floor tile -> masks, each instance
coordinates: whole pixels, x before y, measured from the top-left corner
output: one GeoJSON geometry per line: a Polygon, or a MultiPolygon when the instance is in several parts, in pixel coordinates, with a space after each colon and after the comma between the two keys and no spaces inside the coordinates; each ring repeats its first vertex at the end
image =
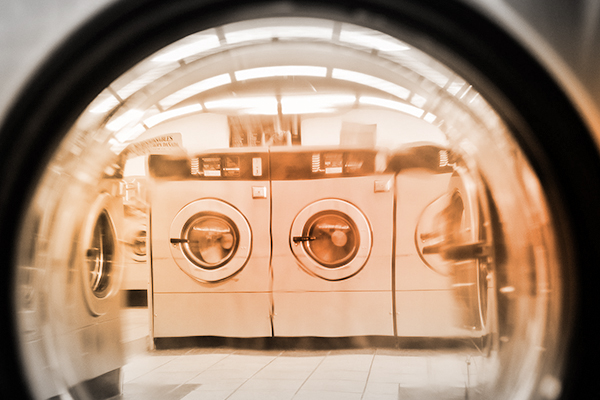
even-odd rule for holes
{"type": "Polygon", "coordinates": [[[397,396],[399,385],[398,383],[391,383],[383,382],[385,383],[377,382],[373,382],[369,381],[366,386],[365,393],[373,394],[391,395],[396,394],[397,396]]]}
{"type": "Polygon", "coordinates": [[[490,364],[473,350],[369,349],[321,350],[271,350],[263,351],[227,348],[183,348],[148,351],[148,309],[134,309],[122,314],[131,321],[123,323],[127,365],[123,367],[123,400],[301,400],[462,400],[477,397],[477,380],[483,380],[483,369],[490,364]],[[471,385],[468,393],[465,385],[471,385]]]}
{"type": "Polygon", "coordinates": [[[355,370],[333,369],[327,369],[317,368],[310,377],[311,380],[319,379],[328,380],[344,380],[359,381],[366,382],[369,375],[369,370],[364,371],[362,370],[357,371],[355,370]]]}
{"type": "Polygon", "coordinates": [[[278,379],[287,380],[300,380],[304,381],[311,375],[313,371],[301,368],[299,369],[288,368],[284,369],[266,368],[254,374],[253,379],[270,379],[274,380],[278,379]]]}
{"type": "Polygon", "coordinates": [[[225,400],[233,393],[234,389],[228,390],[210,390],[212,391],[203,390],[201,388],[191,392],[185,396],[180,399],[183,400],[225,400]]]}
{"type": "Polygon", "coordinates": [[[244,381],[252,377],[257,371],[250,370],[243,368],[237,368],[235,369],[209,369],[202,372],[195,377],[192,381],[194,383],[207,383],[219,381],[236,380],[244,381]]]}
{"type": "Polygon", "coordinates": [[[358,393],[336,392],[331,391],[323,392],[324,391],[300,390],[291,400],[361,400],[362,393],[358,393]]]}
{"type": "Polygon", "coordinates": [[[196,389],[198,385],[176,385],[162,384],[149,385],[151,384],[130,384],[127,391],[125,391],[121,397],[121,400],[181,400],[196,389]]]}
{"type": "Polygon", "coordinates": [[[294,396],[296,392],[295,390],[257,390],[249,391],[237,390],[231,396],[226,399],[229,400],[291,400],[294,396]]]}
{"type": "Polygon", "coordinates": [[[301,390],[318,391],[331,392],[358,393],[363,393],[366,383],[363,381],[339,380],[314,380],[309,378],[302,386],[301,390]]]}
{"type": "Polygon", "coordinates": [[[294,392],[298,390],[303,384],[306,380],[290,379],[259,379],[253,378],[244,383],[238,390],[241,391],[280,391],[291,390],[294,392]]]}

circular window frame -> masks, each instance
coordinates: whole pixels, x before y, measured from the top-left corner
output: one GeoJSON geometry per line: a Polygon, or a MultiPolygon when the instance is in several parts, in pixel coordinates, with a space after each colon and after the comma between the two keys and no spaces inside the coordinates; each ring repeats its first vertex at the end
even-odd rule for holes
{"type": "Polygon", "coordinates": [[[313,276],[330,281],[337,281],[347,279],[359,273],[367,263],[372,249],[373,233],[367,218],[359,208],[347,201],[339,199],[322,199],[306,206],[295,217],[290,228],[289,240],[290,250],[303,270],[313,276]],[[356,224],[359,246],[353,258],[348,262],[335,268],[327,267],[315,260],[307,250],[304,243],[295,242],[293,237],[303,237],[306,225],[318,214],[324,214],[329,211],[338,214],[343,214],[356,224]]]}
{"type": "Polygon", "coordinates": [[[225,215],[207,211],[205,212],[201,212],[190,218],[182,230],[181,239],[185,239],[181,244],[182,250],[189,260],[200,268],[207,270],[212,270],[217,269],[230,262],[235,255],[239,247],[239,232],[237,227],[233,221],[225,215]],[[223,221],[230,227],[234,234],[234,239],[233,244],[227,255],[218,262],[213,265],[201,265],[204,264],[210,264],[202,260],[191,250],[189,237],[191,228],[202,218],[211,218],[223,221]]]}
{"type": "MultiPolygon", "coordinates": [[[[0,221],[7,238],[0,246],[9,266],[0,280],[6,306],[0,315],[5,323],[7,343],[18,343],[15,298],[14,291],[17,238],[33,190],[51,154],[81,111],[105,86],[145,56],[187,34],[224,23],[266,15],[277,16],[307,15],[345,19],[383,31],[392,24],[403,24],[412,32],[425,33],[423,39],[412,42],[423,50],[444,48],[455,53],[464,64],[442,59],[439,52],[430,51],[471,81],[478,81],[481,93],[497,100],[494,105],[513,126],[513,131],[534,167],[548,196],[556,231],[561,233],[558,245],[564,263],[560,271],[567,305],[561,315],[573,329],[560,335],[561,351],[547,364],[549,373],[560,376],[563,369],[567,374],[564,393],[577,398],[586,397],[585,389],[597,374],[597,368],[591,368],[597,357],[596,334],[587,327],[597,314],[598,292],[594,286],[600,279],[598,269],[590,268],[600,257],[598,223],[600,219],[600,157],[583,117],[550,74],[524,47],[481,12],[462,2],[440,2],[429,0],[325,2],[317,1],[203,1],[176,0],[171,2],[141,1],[114,3],[88,21],[54,50],[22,89],[8,111],[1,127],[0,168],[4,183],[0,188],[0,221]],[[561,361],[568,353],[570,362],[563,367],[561,361]],[[547,110],[561,110],[551,114],[547,110]]],[[[18,346],[7,346],[2,370],[7,393],[27,392],[27,383],[15,365],[19,363],[18,346]]]]}
{"type": "Polygon", "coordinates": [[[87,307],[91,314],[97,317],[105,314],[116,304],[112,301],[118,293],[122,277],[123,266],[122,261],[121,239],[113,216],[116,201],[115,197],[107,193],[101,193],[92,205],[83,226],[80,251],[81,257],[79,272],[80,278],[80,282],[87,307]],[[102,296],[98,296],[90,286],[88,262],[88,251],[91,246],[99,219],[104,216],[107,220],[113,235],[114,245],[114,259],[112,263],[108,284],[106,289],[102,291],[102,296]]]}
{"type": "Polygon", "coordinates": [[[212,198],[204,198],[192,202],[183,207],[175,216],[170,227],[169,238],[173,240],[170,245],[171,254],[178,267],[189,276],[198,282],[207,283],[217,283],[232,277],[241,271],[249,261],[252,251],[252,232],[250,224],[244,215],[235,207],[221,200],[212,198]],[[189,259],[184,248],[184,243],[178,241],[186,238],[182,237],[191,220],[195,219],[197,214],[207,213],[224,217],[230,221],[238,232],[238,241],[236,250],[228,262],[217,268],[207,269],[202,268],[189,259]]]}

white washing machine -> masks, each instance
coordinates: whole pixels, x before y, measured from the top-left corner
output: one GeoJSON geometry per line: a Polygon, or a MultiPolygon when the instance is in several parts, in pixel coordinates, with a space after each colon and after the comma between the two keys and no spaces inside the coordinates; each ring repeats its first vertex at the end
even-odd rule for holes
{"type": "Polygon", "coordinates": [[[148,206],[146,200],[146,177],[125,177],[124,221],[123,235],[125,244],[124,249],[124,274],[123,278],[122,289],[128,291],[135,290],[148,291],[150,277],[147,253],[147,244],[148,206]]]}
{"type": "Polygon", "coordinates": [[[268,153],[260,150],[242,151],[228,150],[195,156],[190,159],[156,155],[149,156],[150,189],[150,246],[152,277],[152,303],[153,338],[195,336],[262,337],[271,336],[270,257],[270,201],[268,197],[268,153]]]}
{"type": "Polygon", "coordinates": [[[498,325],[501,331],[507,324],[498,324],[497,301],[503,301],[492,295],[497,289],[495,270],[497,264],[501,264],[505,257],[502,243],[495,243],[493,239],[501,237],[492,231],[499,226],[494,204],[477,170],[468,168],[460,159],[453,167],[453,171],[443,194],[433,201],[420,213],[414,235],[414,247],[423,264],[440,279],[444,279],[449,284],[444,291],[447,303],[452,305],[453,320],[451,327],[462,330],[464,336],[468,336],[485,338],[498,333],[498,325]]]}
{"type": "Polygon", "coordinates": [[[327,148],[303,148],[297,151],[271,149],[271,168],[273,208],[273,300],[274,304],[273,327],[275,336],[339,337],[354,336],[393,336],[392,297],[392,241],[393,175],[384,172],[385,161],[381,169],[376,168],[380,159],[377,151],[327,148]]]}
{"type": "Polygon", "coordinates": [[[398,172],[395,177],[396,205],[395,210],[394,277],[395,283],[394,304],[397,321],[396,332],[399,337],[479,337],[484,335],[483,313],[478,300],[487,296],[487,282],[484,275],[485,287],[481,286],[479,281],[471,276],[478,273],[478,260],[446,260],[440,256],[443,239],[440,229],[443,225],[456,235],[462,234],[470,236],[459,242],[473,244],[478,240],[480,219],[475,183],[463,173],[464,167],[457,169],[451,154],[445,149],[432,144],[419,144],[410,149],[404,149],[391,157],[390,168],[398,172]],[[445,224],[445,211],[450,208],[449,203],[456,205],[462,204],[457,216],[458,226],[445,224]]]}
{"type": "Polygon", "coordinates": [[[106,179],[101,182],[97,192],[91,191],[89,187],[79,185],[69,191],[68,196],[57,206],[69,216],[53,223],[49,238],[60,236],[60,240],[52,241],[47,248],[46,261],[57,268],[50,274],[48,284],[63,289],[51,292],[47,299],[51,314],[56,317],[49,320],[49,329],[53,332],[55,348],[49,350],[55,360],[53,366],[64,375],[65,379],[58,391],[64,395],[65,385],[71,395],[78,397],[90,392],[106,397],[119,395],[121,391],[121,367],[124,362],[124,354],[121,346],[120,295],[123,267],[123,252],[121,247],[123,222],[123,185],[121,179],[106,179]]]}

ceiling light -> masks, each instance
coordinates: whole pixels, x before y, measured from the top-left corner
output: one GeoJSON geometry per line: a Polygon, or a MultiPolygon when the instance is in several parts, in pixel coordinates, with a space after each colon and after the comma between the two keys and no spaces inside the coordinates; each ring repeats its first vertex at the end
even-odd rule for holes
{"type": "Polygon", "coordinates": [[[334,108],[345,105],[351,105],[355,103],[356,99],[355,95],[309,95],[307,96],[294,96],[284,97],[281,99],[282,111],[283,114],[300,114],[319,113],[333,111],[334,108]]]}
{"type": "Polygon", "coordinates": [[[146,72],[142,74],[138,77],[117,91],[117,93],[121,99],[126,99],[134,93],[154,82],[163,76],[172,71],[180,67],[178,63],[173,62],[168,64],[157,66],[146,72]]]}
{"type": "Polygon", "coordinates": [[[362,73],[354,71],[339,69],[335,68],[332,73],[332,78],[353,82],[375,88],[393,95],[405,100],[408,98],[411,92],[407,89],[386,80],[362,73]]]}
{"type": "Polygon", "coordinates": [[[126,126],[132,123],[137,122],[140,120],[144,113],[142,110],[133,109],[126,112],[118,117],[114,119],[106,125],[106,128],[111,131],[115,132],[120,130],[126,126]]]}
{"type": "Polygon", "coordinates": [[[224,33],[227,44],[232,44],[251,41],[269,40],[275,38],[288,38],[311,39],[316,39],[329,40],[332,36],[333,29],[328,27],[294,26],[268,26],[224,33]]]}
{"type": "Polygon", "coordinates": [[[147,130],[145,128],[142,124],[138,124],[133,127],[129,129],[122,130],[115,135],[115,137],[119,142],[124,143],[135,139],[147,130]]]}
{"type": "Polygon", "coordinates": [[[386,52],[401,51],[408,50],[409,47],[397,40],[385,35],[373,31],[365,32],[343,29],[340,33],[340,41],[358,45],[386,52]]]}
{"type": "Polygon", "coordinates": [[[195,37],[193,42],[182,44],[175,44],[173,49],[168,50],[164,53],[153,58],[152,61],[161,62],[169,62],[178,61],[183,59],[215,48],[220,46],[219,38],[215,35],[199,35],[195,37]]]}
{"type": "Polygon", "coordinates": [[[179,90],[159,101],[159,105],[165,109],[167,109],[176,104],[182,101],[205,91],[224,85],[231,83],[231,78],[229,74],[223,74],[208,78],[179,90]]]}
{"type": "Polygon", "coordinates": [[[236,80],[240,81],[252,79],[276,77],[289,76],[302,76],[325,77],[327,73],[327,67],[307,66],[273,66],[271,67],[262,67],[237,71],[234,73],[236,80]]]}
{"type": "Polygon", "coordinates": [[[424,114],[424,110],[408,104],[402,103],[396,101],[383,99],[375,97],[360,97],[359,104],[374,105],[391,109],[403,112],[414,116],[419,118],[424,114]]]}
{"type": "Polygon", "coordinates": [[[255,111],[251,113],[258,113],[257,110],[263,110],[268,114],[277,113],[277,98],[270,96],[272,97],[256,97],[234,98],[230,98],[218,100],[208,101],[204,103],[205,108],[209,110],[223,109],[234,110],[248,113],[250,109],[255,111]]]}
{"type": "MultiPolygon", "coordinates": [[[[121,103],[115,96],[107,92],[103,95],[104,99],[99,102],[95,102],[94,106],[90,109],[90,113],[99,114],[107,113],[115,107],[121,103]]],[[[100,96],[97,97],[100,99],[100,96]]]]}
{"type": "Polygon", "coordinates": [[[167,120],[181,116],[197,112],[202,111],[202,105],[198,104],[191,105],[171,110],[157,114],[144,120],[144,124],[149,128],[151,128],[167,120]]]}

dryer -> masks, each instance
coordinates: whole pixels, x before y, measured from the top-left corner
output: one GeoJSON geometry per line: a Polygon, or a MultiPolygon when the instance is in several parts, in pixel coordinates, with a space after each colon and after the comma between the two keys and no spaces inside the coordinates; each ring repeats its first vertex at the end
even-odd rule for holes
{"type": "MultiPolygon", "coordinates": [[[[83,396],[89,392],[97,392],[99,396],[111,397],[121,393],[121,367],[125,361],[121,341],[120,302],[120,290],[123,268],[122,234],[123,224],[123,182],[118,178],[107,178],[100,181],[97,191],[85,185],[74,185],[57,206],[65,217],[55,221],[50,231],[46,232],[51,237],[61,237],[48,246],[47,261],[55,267],[49,278],[49,285],[63,289],[52,291],[48,298],[49,312],[56,317],[49,321],[54,337],[55,348],[50,350],[51,358],[56,357],[54,366],[64,375],[66,387],[73,396],[83,396]]],[[[66,182],[59,179],[57,185],[66,182]]]]}
{"type": "Polygon", "coordinates": [[[384,160],[376,150],[365,150],[330,148],[303,148],[296,151],[285,149],[271,149],[271,158],[273,233],[273,300],[274,304],[273,327],[275,336],[341,337],[350,336],[393,336],[392,299],[392,241],[393,175],[385,172],[385,161],[379,169],[378,162],[384,160]]]}
{"type": "Polygon", "coordinates": [[[270,314],[271,310],[269,258],[270,254],[270,202],[268,198],[268,152],[259,150],[245,151],[228,150],[224,152],[205,153],[189,158],[174,158],[170,156],[151,155],[149,159],[150,187],[150,235],[152,282],[152,326],[153,338],[195,336],[254,337],[271,336],[270,314]]]}

